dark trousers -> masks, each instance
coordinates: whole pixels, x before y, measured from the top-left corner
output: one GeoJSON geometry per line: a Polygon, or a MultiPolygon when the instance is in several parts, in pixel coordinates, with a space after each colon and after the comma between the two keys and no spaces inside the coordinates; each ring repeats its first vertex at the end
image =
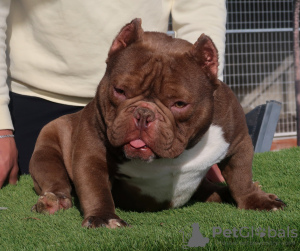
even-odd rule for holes
{"type": "Polygon", "coordinates": [[[52,102],[39,98],[27,96],[17,94],[10,92],[10,102],[9,107],[11,114],[14,126],[15,131],[14,132],[16,144],[18,151],[18,160],[20,172],[22,174],[28,173],[29,166],[29,162],[33,152],[37,137],[38,137],[39,133],[43,127],[45,125],[51,121],[63,115],[77,112],[83,108],[79,106],[72,106],[59,104],[52,102]]]}

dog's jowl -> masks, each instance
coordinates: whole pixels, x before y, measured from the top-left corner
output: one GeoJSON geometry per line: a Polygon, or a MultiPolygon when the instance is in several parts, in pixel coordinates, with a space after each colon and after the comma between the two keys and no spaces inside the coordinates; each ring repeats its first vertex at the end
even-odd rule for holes
{"type": "Polygon", "coordinates": [[[33,210],[52,214],[60,209],[67,209],[71,207],[71,188],[74,187],[84,214],[83,226],[92,227],[104,226],[112,228],[128,225],[115,214],[115,206],[125,209],[140,211],[154,211],[182,206],[192,198],[201,201],[234,202],[240,209],[277,210],[285,205],[275,195],[265,193],[252,183],[252,170],[253,147],[248,132],[243,111],[233,93],[228,86],[217,79],[218,61],[218,54],[212,40],[203,33],[195,44],[179,39],[175,39],[161,33],[143,31],[140,19],[135,19],[120,30],[108,53],[106,72],[98,87],[95,98],[80,112],[58,118],[44,127],[39,136],[30,164],[30,170],[36,192],[40,195],[39,199],[33,210]],[[228,186],[219,187],[205,179],[206,172],[216,162],[219,166],[228,186]]]}

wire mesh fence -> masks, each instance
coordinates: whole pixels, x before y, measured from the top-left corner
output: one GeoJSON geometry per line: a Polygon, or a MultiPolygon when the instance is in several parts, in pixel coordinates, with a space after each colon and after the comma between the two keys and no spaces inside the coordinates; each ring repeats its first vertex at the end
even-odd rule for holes
{"type": "Polygon", "coordinates": [[[237,96],[245,111],[251,110],[258,105],[266,103],[267,100],[274,100],[282,102],[282,109],[275,136],[289,136],[296,135],[296,115],[294,81],[293,38],[293,0],[227,0],[227,23],[226,46],[224,77],[224,82],[230,86],[237,96]]]}

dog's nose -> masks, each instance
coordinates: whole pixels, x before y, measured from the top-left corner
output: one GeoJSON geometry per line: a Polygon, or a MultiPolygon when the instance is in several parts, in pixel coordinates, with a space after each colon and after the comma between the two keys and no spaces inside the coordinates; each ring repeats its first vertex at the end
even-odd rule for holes
{"type": "Polygon", "coordinates": [[[155,119],[155,113],[151,110],[147,108],[142,107],[138,107],[134,112],[135,123],[136,123],[137,128],[142,130],[148,128],[151,122],[153,122],[155,119]]]}

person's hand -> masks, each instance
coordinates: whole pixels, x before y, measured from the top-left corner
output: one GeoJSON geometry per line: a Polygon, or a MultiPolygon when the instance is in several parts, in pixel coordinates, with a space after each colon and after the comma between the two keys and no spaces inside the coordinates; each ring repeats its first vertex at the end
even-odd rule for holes
{"type": "MultiPolygon", "coordinates": [[[[14,138],[12,137],[9,137],[5,138],[0,138],[0,190],[4,183],[7,179],[10,184],[16,184],[17,182],[19,169],[17,160],[18,154],[14,138]]],[[[0,136],[3,135],[11,135],[14,133],[10,130],[0,130],[0,136]]]]}

